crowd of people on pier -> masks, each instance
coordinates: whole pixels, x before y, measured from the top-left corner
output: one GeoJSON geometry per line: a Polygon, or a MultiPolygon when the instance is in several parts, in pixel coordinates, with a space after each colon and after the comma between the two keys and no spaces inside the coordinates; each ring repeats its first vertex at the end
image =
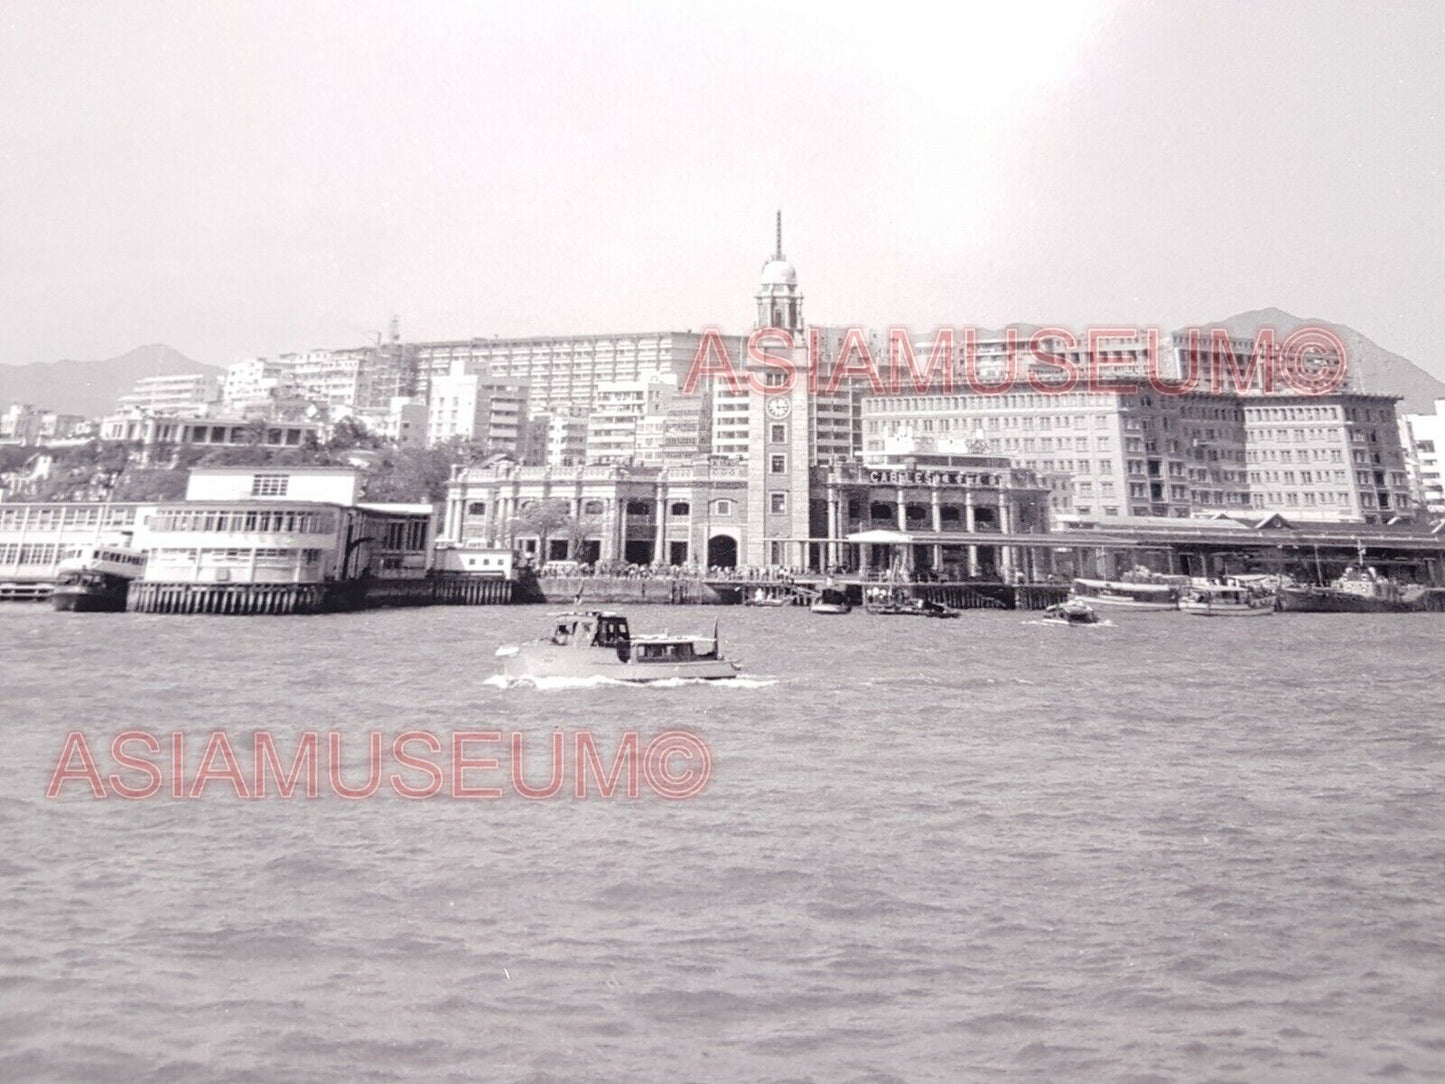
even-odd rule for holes
{"type": "MultiPolygon", "coordinates": [[[[582,577],[605,577],[633,580],[700,580],[758,583],[793,583],[799,578],[816,579],[820,571],[794,566],[705,566],[694,564],[675,565],[630,563],[622,560],[606,560],[587,564],[566,560],[549,562],[540,566],[524,566],[541,579],[570,579],[582,577]]],[[[942,573],[927,569],[918,569],[910,573],[911,581],[921,583],[948,583],[970,581],[992,583],[1068,583],[1069,577],[1053,574],[1030,582],[1019,570],[1007,580],[996,573],[971,577],[942,573]]],[[[821,575],[843,578],[886,579],[889,574],[887,569],[876,569],[866,573],[833,565],[822,570],[821,575]]]]}

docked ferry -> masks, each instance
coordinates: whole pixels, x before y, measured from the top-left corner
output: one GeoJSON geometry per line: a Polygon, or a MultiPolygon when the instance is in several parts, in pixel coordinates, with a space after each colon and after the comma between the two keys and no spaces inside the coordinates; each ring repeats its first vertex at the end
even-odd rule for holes
{"type": "Polygon", "coordinates": [[[1107,581],[1080,578],[1073,581],[1072,597],[1093,605],[1145,610],[1176,610],[1181,590],[1176,584],[1153,582],[1107,581]]]}
{"type": "Polygon", "coordinates": [[[626,617],[619,613],[596,610],[554,614],[552,635],[518,645],[498,647],[495,655],[502,660],[503,674],[510,679],[602,677],[625,682],[651,682],[674,679],[716,680],[735,677],[741,666],[721,656],[716,623],[710,637],[657,634],[632,636],[626,617]]]}
{"type": "Polygon", "coordinates": [[[1309,587],[1287,586],[1280,590],[1280,608],[1286,611],[1305,612],[1394,613],[1424,611],[1427,607],[1427,589],[1416,585],[1400,584],[1362,564],[1349,566],[1341,577],[1326,587],[1309,587]]]}
{"type": "Polygon", "coordinates": [[[1273,596],[1263,596],[1247,587],[1233,585],[1201,584],[1189,587],[1179,600],[1178,607],[1181,611],[1195,616],[1214,617],[1260,617],[1272,615],[1277,607],[1273,596]]]}
{"type": "Polygon", "coordinates": [[[85,547],[77,554],[61,561],[58,566],[56,584],[50,597],[55,610],[81,612],[120,612],[125,610],[130,582],[142,574],[146,564],[146,555],[119,547],[98,545],[85,547]]]}

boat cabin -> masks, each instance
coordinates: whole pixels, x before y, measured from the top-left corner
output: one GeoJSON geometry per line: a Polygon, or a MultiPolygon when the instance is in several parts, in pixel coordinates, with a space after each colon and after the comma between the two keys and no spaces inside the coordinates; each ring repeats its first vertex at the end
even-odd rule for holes
{"type": "Polygon", "coordinates": [[[567,613],[555,615],[554,631],[551,637],[552,642],[560,646],[597,647],[620,647],[630,644],[630,636],[627,619],[620,614],[600,611],[581,613],[567,613]]]}

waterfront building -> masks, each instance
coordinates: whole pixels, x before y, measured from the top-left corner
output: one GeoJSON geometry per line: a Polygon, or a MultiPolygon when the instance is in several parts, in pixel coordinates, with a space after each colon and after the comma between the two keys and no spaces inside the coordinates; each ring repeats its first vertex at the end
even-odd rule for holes
{"type": "Polygon", "coordinates": [[[1169,396],[1137,385],[1053,393],[1022,384],[995,395],[972,392],[878,396],[864,400],[864,450],[881,449],[890,436],[964,436],[1043,474],[1066,473],[1073,478],[1072,513],[1093,517],[1146,516],[1184,517],[1216,511],[1284,511],[1324,520],[1381,522],[1410,510],[1402,453],[1394,430],[1392,397],[1344,391],[1324,396],[1294,394],[1242,395],[1199,392],[1169,396]]]}
{"type": "Polygon", "coordinates": [[[444,544],[512,545],[534,560],[620,561],[640,565],[767,566],[811,569],[886,565],[895,545],[908,568],[1003,576],[1028,565],[1016,545],[1040,545],[1048,524],[1048,493],[1032,472],[1013,466],[1006,458],[912,448],[857,461],[801,466],[799,483],[790,467],[768,481],[761,515],[750,465],[719,457],[662,467],[610,465],[564,469],[529,467],[505,460],[482,466],[453,468],[440,540],[444,544]],[[563,502],[567,518],[546,538],[526,526],[528,508],[550,501],[563,502]]]}
{"type": "Polygon", "coordinates": [[[747,482],[743,467],[733,461],[703,459],[680,469],[615,465],[560,467],[525,466],[505,459],[485,465],[455,467],[449,483],[440,541],[444,544],[514,547],[522,556],[538,561],[571,559],[587,563],[620,561],[632,564],[699,564],[736,566],[746,537],[745,501],[747,482]],[[520,523],[531,506],[548,502],[563,502],[568,520],[547,538],[520,523]]]}
{"type": "Polygon", "coordinates": [[[1445,398],[1434,400],[1434,414],[1406,414],[1400,422],[1400,434],[1406,457],[1407,469],[1416,499],[1432,519],[1445,518],[1445,463],[1442,459],[1442,453],[1445,449],[1445,398]]]}
{"type": "Polygon", "coordinates": [[[35,582],[54,581],[60,561],[78,555],[84,547],[101,545],[130,548],[138,524],[153,507],[153,504],[97,502],[54,503],[0,503],[0,582],[35,582]]]}
{"type": "Polygon", "coordinates": [[[132,546],[148,554],[142,583],[219,584],[277,583],[310,584],[366,578],[419,578],[427,572],[432,532],[432,505],[370,504],[359,499],[360,471],[346,467],[230,467],[192,469],[184,502],[155,503],[133,526],[132,546]]]}

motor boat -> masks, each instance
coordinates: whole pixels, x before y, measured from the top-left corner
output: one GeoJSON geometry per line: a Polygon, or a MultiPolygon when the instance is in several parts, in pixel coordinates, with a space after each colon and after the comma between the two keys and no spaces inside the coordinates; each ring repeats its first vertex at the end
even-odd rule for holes
{"type": "Polygon", "coordinates": [[[632,636],[626,616],[616,612],[593,610],[553,614],[551,635],[518,645],[507,645],[497,649],[504,675],[510,679],[602,677],[624,682],[650,682],[678,679],[715,680],[735,677],[741,666],[721,656],[716,622],[711,636],[681,636],[668,633],[632,636]]]}
{"type": "Polygon", "coordinates": [[[1101,620],[1098,611],[1082,600],[1075,598],[1050,606],[1043,611],[1042,618],[1043,623],[1077,626],[1092,625],[1099,624],[1101,620]]]}

